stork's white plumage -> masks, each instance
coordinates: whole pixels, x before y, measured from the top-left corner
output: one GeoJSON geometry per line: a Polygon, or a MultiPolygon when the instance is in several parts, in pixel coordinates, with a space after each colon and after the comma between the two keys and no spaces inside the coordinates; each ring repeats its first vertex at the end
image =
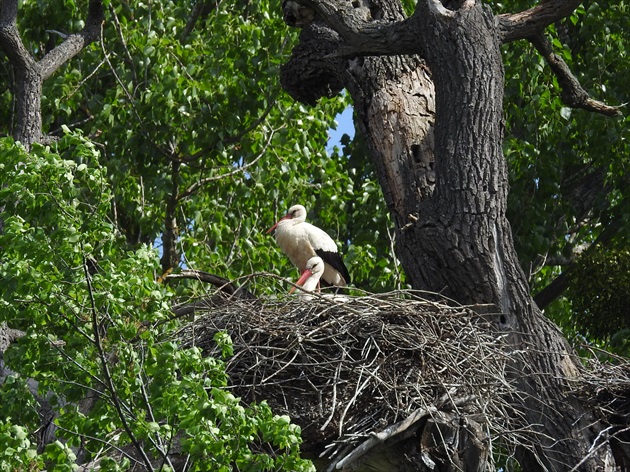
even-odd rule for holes
{"type": "Polygon", "coordinates": [[[302,274],[306,269],[307,262],[312,258],[318,256],[324,261],[324,269],[321,278],[327,285],[333,285],[339,287],[344,287],[350,283],[350,275],[338,251],[337,246],[330,236],[318,227],[305,222],[307,212],[303,205],[294,205],[289,209],[288,213],[266,232],[270,233],[275,230],[275,238],[281,249],[302,274]]]}
{"type": "MultiPolygon", "coordinates": [[[[315,297],[313,293],[317,287],[319,293],[319,282],[324,272],[325,264],[323,260],[319,257],[311,257],[306,264],[306,268],[296,283],[297,285],[302,287],[298,295],[300,299],[306,301],[311,300],[315,297]]],[[[325,300],[331,301],[335,303],[348,303],[351,299],[344,295],[328,294],[323,294],[318,296],[325,300]]],[[[296,289],[295,285],[288,293],[293,293],[296,289]]]]}
{"type": "MultiPolygon", "coordinates": [[[[300,297],[306,299],[311,299],[312,297],[308,292],[314,292],[318,286],[325,267],[324,261],[319,257],[312,257],[307,261],[305,269],[295,285],[301,286],[303,290],[299,294],[300,297]]],[[[294,286],[289,293],[293,293],[296,289],[294,286]]]]}

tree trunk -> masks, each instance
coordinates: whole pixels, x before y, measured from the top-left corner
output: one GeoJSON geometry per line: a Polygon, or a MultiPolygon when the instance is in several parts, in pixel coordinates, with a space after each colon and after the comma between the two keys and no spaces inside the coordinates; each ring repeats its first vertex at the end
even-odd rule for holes
{"type": "MultiPolygon", "coordinates": [[[[435,127],[436,185],[434,196],[421,202],[419,223],[400,233],[398,253],[413,285],[442,293],[463,303],[492,303],[504,314],[499,318],[500,326],[510,335],[513,346],[528,346],[523,365],[516,366],[515,375],[527,396],[522,407],[526,426],[540,433],[537,455],[523,448],[519,458],[524,469],[568,470],[586,455],[595,437],[590,426],[595,420],[576,399],[564,396],[567,383],[579,375],[579,362],[557,328],[543,317],[531,298],[526,278],[518,262],[506,213],[508,190],[507,166],[502,151],[503,126],[502,107],[504,86],[499,36],[492,13],[479,5],[459,12],[454,18],[436,19],[426,7],[416,12],[426,56],[436,87],[436,123],[435,127]]],[[[604,458],[594,457],[582,465],[582,470],[601,470],[604,458]]]]}
{"type": "MultiPolygon", "coordinates": [[[[511,229],[506,217],[508,182],[506,162],[502,152],[503,124],[503,70],[500,49],[500,32],[492,12],[476,3],[467,2],[457,11],[436,11],[430,2],[420,1],[412,20],[420,52],[429,69],[415,56],[368,57],[345,60],[331,58],[329,52],[342,49],[344,41],[321,23],[305,27],[297,52],[283,70],[283,86],[297,98],[321,96],[321,90],[334,91],[345,86],[351,94],[359,122],[372,155],[390,212],[396,225],[396,252],[413,287],[441,294],[463,304],[486,304],[497,313],[497,326],[507,334],[515,350],[522,350],[522,362],[514,366],[513,378],[524,394],[514,402],[522,417],[513,419],[529,441],[516,451],[523,470],[568,470],[580,464],[579,470],[602,470],[612,462],[609,447],[592,448],[601,429],[591,412],[577,399],[567,394],[567,384],[580,375],[580,363],[558,329],[541,314],[532,299],[513,246],[511,229]],[[320,79],[317,90],[303,77],[315,74],[320,79]]],[[[355,16],[382,18],[392,22],[404,18],[397,1],[374,1],[364,10],[355,8],[355,16]]]]}
{"type": "Polygon", "coordinates": [[[41,99],[43,81],[38,67],[33,63],[31,67],[27,66],[23,67],[16,67],[16,88],[15,92],[16,110],[16,128],[14,132],[14,140],[21,142],[28,150],[32,143],[41,141],[42,135],[41,99]]]}

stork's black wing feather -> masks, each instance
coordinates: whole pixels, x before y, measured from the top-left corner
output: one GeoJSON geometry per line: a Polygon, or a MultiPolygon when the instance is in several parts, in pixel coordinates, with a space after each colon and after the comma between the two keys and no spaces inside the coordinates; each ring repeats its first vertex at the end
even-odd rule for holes
{"type": "Polygon", "coordinates": [[[346,282],[346,284],[350,284],[351,280],[348,270],[343,261],[339,252],[325,251],[321,249],[316,249],[315,252],[324,262],[328,264],[340,273],[346,282]]]}

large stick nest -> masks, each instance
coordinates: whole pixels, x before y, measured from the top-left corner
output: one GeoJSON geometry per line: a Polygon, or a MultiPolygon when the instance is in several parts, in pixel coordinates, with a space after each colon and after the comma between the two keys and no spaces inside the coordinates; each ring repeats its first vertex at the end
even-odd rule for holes
{"type": "MultiPolygon", "coordinates": [[[[326,297],[312,300],[250,301],[236,300],[209,307],[177,335],[189,345],[197,345],[210,355],[220,355],[213,337],[218,331],[227,331],[233,340],[235,355],[226,363],[233,390],[247,402],[266,400],[277,413],[286,412],[302,427],[305,444],[326,446],[331,456],[366,439],[371,435],[421,412],[428,415],[438,410],[505,418],[509,406],[504,399],[512,390],[505,373],[510,359],[501,334],[495,329],[492,315],[481,315],[466,307],[455,307],[421,299],[407,292],[378,297],[374,296],[353,298],[343,304],[326,297]]],[[[501,421],[494,423],[493,429],[501,428],[501,421]]]]}
{"type": "MultiPolygon", "coordinates": [[[[219,330],[231,334],[235,355],[226,362],[232,389],[247,403],[266,400],[277,414],[287,413],[301,427],[306,451],[327,456],[330,470],[350,463],[378,444],[423,428],[432,420],[461,425],[464,421],[482,461],[496,458],[498,440],[502,454],[512,455],[517,446],[531,447],[532,442],[523,426],[522,413],[517,406],[525,394],[516,387],[524,350],[509,346],[505,334],[497,328],[500,315],[487,313],[489,307],[462,307],[425,300],[410,292],[399,292],[385,295],[351,298],[341,302],[325,297],[317,297],[307,302],[296,298],[279,300],[206,299],[206,303],[195,303],[195,318],[176,334],[187,346],[196,345],[209,355],[220,357],[220,350],[213,338],[219,330]]],[[[613,407],[617,431],[627,431],[630,413],[630,370],[627,365],[612,366],[592,360],[582,379],[573,383],[569,390],[581,397],[602,403],[601,412],[609,421],[613,407]]],[[[471,449],[469,445],[449,444],[453,448],[471,449]]],[[[429,448],[428,443],[423,436],[420,448],[429,448]]],[[[452,439],[442,437],[444,445],[452,439]]]]}

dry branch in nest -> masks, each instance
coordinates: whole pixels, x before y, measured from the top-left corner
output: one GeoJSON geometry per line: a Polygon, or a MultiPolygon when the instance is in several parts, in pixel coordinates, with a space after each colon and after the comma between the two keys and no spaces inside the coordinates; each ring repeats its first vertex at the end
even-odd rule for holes
{"type": "MultiPolygon", "coordinates": [[[[630,363],[627,358],[618,357],[603,351],[593,352],[593,356],[585,361],[587,369],[584,375],[574,386],[574,393],[589,403],[605,426],[602,433],[589,452],[593,452],[609,443],[617,464],[621,464],[619,470],[630,470],[630,462],[624,461],[623,457],[630,457],[630,363]],[[598,359],[600,356],[607,360],[603,362],[598,359]]],[[[573,470],[580,470],[578,466],[573,470]]]]}
{"type": "Polygon", "coordinates": [[[300,427],[307,451],[326,457],[328,468],[354,468],[382,443],[390,445],[416,435],[421,439],[421,451],[416,459],[429,469],[438,462],[471,461],[465,455],[474,452],[477,462],[486,462],[495,437],[507,437],[510,419],[517,415],[506,399],[518,394],[505,375],[515,354],[508,349],[491,315],[482,315],[467,307],[455,307],[420,299],[407,291],[388,295],[351,298],[342,303],[323,297],[306,303],[300,300],[252,301],[237,300],[207,308],[176,335],[187,345],[197,345],[209,355],[220,355],[212,336],[218,331],[226,331],[231,335],[235,354],[226,364],[234,392],[246,402],[266,400],[276,413],[288,413],[300,427]]]}

